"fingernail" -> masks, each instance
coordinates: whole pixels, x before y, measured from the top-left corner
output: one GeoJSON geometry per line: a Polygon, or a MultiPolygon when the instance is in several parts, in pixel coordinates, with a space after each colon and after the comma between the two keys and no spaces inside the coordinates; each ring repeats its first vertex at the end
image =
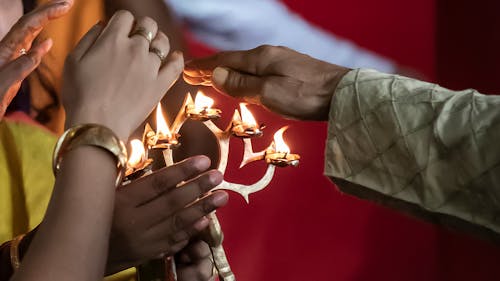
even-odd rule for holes
{"type": "Polygon", "coordinates": [[[222,86],[224,85],[229,74],[229,72],[226,68],[220,67],[216,67],[212,74],[212,80],[213,84],[220,86],[222,86]]]}
{"type": "Polygon", "coordinates": [[[223,178],[222,173],[216,170],[212,171],[211,172],[209,175],[209,179],[211,184],[215,186],[219,185],[222,182],[223,178]]]}
{"type": "Polygon", "coordinates": [[[194,159],[194,163],[193,164],[198,170],[203,171],[209,168],[211,163],[211,162],[209,158],[205,156],[199,156],[194,159]]]}
{"type": "Polygon", "coordinates": [[[212,204],[213,202],[214,206],[219,207],[226,205],[228,201],[228,194],[225,192],[215,192],[212,197],[212,204]]]}

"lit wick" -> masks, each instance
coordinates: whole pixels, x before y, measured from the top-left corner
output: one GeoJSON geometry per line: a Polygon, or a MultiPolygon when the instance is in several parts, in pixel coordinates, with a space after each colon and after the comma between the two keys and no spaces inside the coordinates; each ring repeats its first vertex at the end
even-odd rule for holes
{"type": "Polygon", "coordinates": [[[156,114],[157,127],[156,133],[154,136],[154,143],[151,147],[155,149],[173,149],[181,145],[178,140],[179,134],[172,134],[167,124],[162,111],[161,103],[159,103],[157,107],[156,114]]]}
{"type": "Polygon", "coordinates": [[[260,137],[264,134],[262,130],[266,127],[263,125],[258,125],[253,115],[247,108],[245,103],[240,103],[240,116],[236,110],[232,123],[232,133],[237,137],[245,138],[260,137]]]}
{"type": "Polygon", "coordinates": [[[287,126],[277,131],[274,135],[274,140],[271,144],[266,151],[265,156],[266,163],[281,167],[293,166],[294,167],[298,166],[300,157],[298,154],[291,154],[290,149],[283,139],[283,135],[284,131],[289,127],[287,126]]]}
{"type": "Polygon", "coordinates": [[[143,143],[140,140],[134,139],[130,142],[131,146],[131,151],[130,156],[127,162],[127,168],[125,174],[125,182],[133,180],[138,178],[142,176],[151,170],[151,165],[153,161],[152,159],[146,159],[146,155],[143,143]]]}
{"type": "Polygon", "coordinates": [[[214,104],[214,100],[206,96],[199,90],[195,98],[194,104],[190,104],[186,105],[186,117],[192,120],[200,121],[204,121],[213,120],[221,117],[221,110],[217,109],[211,108],[214,104]]]}

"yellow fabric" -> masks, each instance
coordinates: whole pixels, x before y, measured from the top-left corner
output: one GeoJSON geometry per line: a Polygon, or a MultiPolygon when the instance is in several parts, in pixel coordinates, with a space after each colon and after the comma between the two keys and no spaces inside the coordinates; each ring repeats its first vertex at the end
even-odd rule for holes
{"type": "MultiPolygon", "coordinates": [[[[45,129],[35,126],[20,122],[3,120],[0,125],[0,243],[11,239],[21,233],[25,233],[39,224],[43,218],[51,193],[54,180],[51,169],[52,151],[57,137],[45,129]]],[[[50,79],[49,83],[54,86],[60,98],[60,92],[64,62],[67,55],[74,47],[82,36],[95,24],[104,18],[104,4],[102,0],[75,0],[72,11],[64,17],[50,23],[44,30],[41,37],[53,39],[54,45],[51,51],[43,60],[41,69],[50,79]]],[[[36,75],[31,75],[30,80],[32,106],[38,109],[43,108],[53,102],[51,97],[42,85],[36,75]]],[[[61,105],[50,111],[50,119],[44,125],[54,132],[62,134],[64,121],[64,112],[61,105]]],[[[131,269],[105,279],[118,281],[125,280],[135,280],[135,270],[131,269]]],[[[47,2],[49,0],[39,0],[39,4],[47,2]]],[[[36,116],[36,112],[32,112],[32,116],[36,116]]]]}
{"type": "MultiPolygon", "coordinates": [[[[54,182],[53,174],[51,169],[52,153],[57,137],[47,130],[34,125],[27,124],[21,121],[5,120],[0,123],[0,204],[1,208],[0,217],[0,243],[7,241],[20,234],[25,233],[37,226],[43,218],[51,193],[54,182]]],[[[135,269],[130,269],[105,280],[135,280],[135,269]]]]}
{"type": "Polygon", "coordinates": [[[1,121],[0,126],[0,199],[1,204],[0,221],[0,242],[7,241],[20,234],[25,233],[37,226],[43,218],[54,181],[51,169],[51,151],[57,138],[46,130],[20,122],[10,121],[1,121]]]}

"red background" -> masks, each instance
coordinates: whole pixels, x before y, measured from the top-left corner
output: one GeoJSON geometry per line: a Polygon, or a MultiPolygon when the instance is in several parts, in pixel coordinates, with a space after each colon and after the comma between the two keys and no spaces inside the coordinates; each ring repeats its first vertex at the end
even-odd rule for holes
{"type": "MultiPolygon", "coordinates": [[[[463,234],[456,233],[340,193],[322,174],[326,124],[290,122],[256,107],[251,107],[260,121],[268,121],[267,136],[257,142],[258,148],[263,148],[271,141],[272,133],[282,125],[292,124],[285,137],[293,152],[300,153],[303,159],[299,168],[279,169],[272,184],[259,193],[251,195],[249,206],[237,195],[232,194],[229,205],[218,212],[226,235],[224,244],[238,281],[264,280],[376,280],[393,281],[407,280],[500,280],[500,247],[463,234]]],[[[500,7],[495,1],[444,1],[424,0],[414,1],[380,0],[376,1],[366,0],[333,1],[328,0],[285,0],[288,6],[309,20],[327,30],[350,39],[363,46],[393,59],[399,63],[416,69],[442,85],[458,89],[471,87],[494,93],[499,91],[498,78],[500,64],[498,27],[500,27],[497,13],[500,7]]],[[[262,175],[264,167],[257,165],[241,170],[235,169],[241,158],[240,144],[235,140],[230,161],[232,169],[227,175],[228,179],[252,182],[262,175]]],[[[209,54],[208,50],[192,43],[193,52],[198,55],[209,54]]],[[[227,102],[220,106],[227,112],[231,112],[237,103],[227,102]]],[[[226,125],[227,119],[221,121],[220,126],[226,125]]],[[[224,100],[217,97],[219,104],[224,100]]]]}

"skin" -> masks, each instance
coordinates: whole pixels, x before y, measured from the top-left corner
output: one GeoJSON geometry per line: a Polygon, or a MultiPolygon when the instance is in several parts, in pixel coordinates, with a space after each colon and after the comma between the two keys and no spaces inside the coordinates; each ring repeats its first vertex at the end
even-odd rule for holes
{"type": "Polygon", "coordinates": [[[35,10],[21,18],[17,23],[13,24],[13,22],[21,17],[22,13],[22,1],[17,1],[10,3],[6,3],[11,1],[2,0],[2,6],[10,6],[7,4],[12,4],[9,9],[2,10],[2,19],[0,24],[2,39],[0,42],[0,120],[3,119],[6,109],[18,91],[22,81],[32,72],[38,67],[44,55],[46,55],[52,46],[52,40],[48,39],[33,45],[35,39],[45,26],[51,21],[65,15],[70,9],[73,3],[72,1],[53,1],[39,7],[35,10]],[[28,53],[23,56],[20,51],[24,48],[28,53]]]}
{"type": "Polygon", "coordinates": [[[302,120],[315,120],[324,121],[328,120],[328,113],[332,97],[339,82],[350,69],[321,61],[284,47],[262,46],[248,51],[223,52],[210,57],[190,61],[186,65],[184,72],[184,80],[193,85],[213,86],[219,92],[247,100],[248,102],[260,104],[273,111],[286,117],[302,120]]]}
{"type": "MultiPolygon", "coordinates": [[[[168,36],[172,51],[176,50],[185,51],[185,43],[183,39],[181,27],[174,18],[168,6],[166,5],[164,0],[151,0],[147,1],[127,0],[105,0],[107,14],[110,15],[120,9],[130,10],[138,17],[146,16],[151,18],[158,23],[158,28],[168,36]]],[[[193,122],[187,121],[180,132],[183,138],[187,140],[196,139],[204,139],[204,142],[186,142],[174,152],[175,159],[182,159],[196,155],[208,155],[212,160],[212,168],[216,168],[218,147],[216,142],[210,131],[201,122],[193,122]]],[[[190,86],[181,79],[175,83],[162,101],[162,105],[170,119],[174,119],[182,104],[185,94],[189,92],[193,94],[197,93],[197,87],[190,86]]],[[[143,132],[144,126],[140,126],[133,135],[138,138],[141,138],[143,132]]],[[[150,117],[147,121],[151,124],[155,124],[154,118],[150,117]]],[[[189,56],[187,52],[183,55],[189,56]]]]}
{"type": "MultiPolygon", "coordinates": [[[[132,234],[125,226],[143,223],[147,240],[155,240],[159,244],[150,244],[146,247],[131,247],[131,254],[136,258],[117,263],[123,265],[127,263],[133,264],[148,258],[152,254],[173,254],[188,243],[191,237],[208,224],[205,215],[227,202],[227,193],[219,192],[203,196],[209,190],[221,182],[223,176],[217,171],[203,172],[211,165],[207,157],[195,157],[156,173],[131,184],[126,188],[133,196],[120,197],[120,190],[115,192],[114,183],[116,176],[116,160],[105,150],[88,146],[82,146],[68,152],[63,158],[47,213],[19,269],[12,280],[96,280],[102,278],[105,271],[109,241],[108,237],[121,233],[132,234]],[[131,214],[137,210],[152,220],[137,223],[136,218],[131,214]],[[116,223],[126,229],[111,234],[111,226],[116,223]],[[117,201],[126,201],[120,209],[114,208],[115,197],[117,201]],[[164,211],[160,217],[155,211],[162,208],[164,211]],[[141,253],[133,251],[141,248],[145,250],[141,253]],[[193,203],[199,196],[204,198],[193,203]],[[83,170],[81,163],[87,163],[83,170]]],[[[64,75],[63,100],[67,114],[66,127],[84,123],[98,123],[110,128],[120,139],[127,139],[135,128],[161,98],[182,71],[183,60],[180,54],[172,53],[162,65],[157,56],[149,52],[149,42],[140,36],[129,36],[136,22],[153,27],[156,23],[150,19],[135,19],[129,12],[118,12],[104,28],[98,25],[91,29],[67,59],[64,75]],[[106,71],[96,67],[103,61],[107,62],[106,71]],[[140,97],[141,102],[139,107],[137,101],[140,97]]],[[[165,48],[170,48],[165,36],[157,32],[154,41],[165,48]]],[[[122,238],[127,241],[131,236],[122,238]]]]}
{"type": "Polygon", "coordinates": [[[21,1],[4,0],[0,0],[0,18],[2,18],[2,21],[0,21],[0,38],[3,38],[11,28],[18,19],[22,16],[23,12],[23,6],[21,1]]]}
{"type": "MultiPolygon", "coordinates": [[[[208,222],[196,212],[190,211],[186,213],[195,216],[191,218],[185,218],[183,222],[192,224],[184,229],[184,234],[169,225],[173,215],[178,215],[173,211],[181,211],[168,204],[158,204],[153,202],[184,201],[186,194],[175,192],[151,193],[150,189],[165,181],[163,174],[177,174],[195,165],[196,161],[191,160],[180,166],[176,166],[148,176],[148,180],[135,182],[119,189],[116,196],[106,273],[111,274],[143,262],[159,255],[172,254],[187,244],[187,240],[183,239],[174,244],[169,236],[186,237],[204,228],[208,222]],[[157,214],[173,214],[162,218],[160,223],[157,214]],[[158,226],[152,231],[153,222],[164,225],[163,227],[158,226]],[[138,202],[136,198],[147,198],[146,202],[138,202]],[[200,218],[194,223],[194,218],[200,218]],[[142,245],[152,245],[147,248],[142,245]]],[[[51,39],[33,45],[34,40],[42,30],[50,21],[65,15],[70,10],[73,1],[53,1],[39,7],[22,18],[22,1],[1,0],[0,34],[3,39],[0,43],[0,119],[2,118],[6,108],[18,90],[23,79],[36,69],[44,55],[48,53],[52,45],[51,39]],[[21,48],[28,50],[27,55],[20,55],[21,48]]],[[[67,126],[79,122],[98,122],[103,116],[96,112],[89,113],[80,108],[67,118],[67,126]],[[84,119],[90,115],[94,119],[84,119]]],[[[196,273],[211,271],[211,265],[202,262],[198,263],[193,260],[190,264],[186,263],[181,266],[184,273],[178,276],[203,276],[196,273]]],[[[207,177],[217,183],[219,176],[212,171],[190,184],[206,189],[198,188],[198,197],[212,188],[214,184],[207,184],[207,177]],[[205,182],[204,186],[197,183],[205,182]]],[[[158,32],[152,45],[163,50],[167,53],[170,48],[170,42],[180,42],[174,31],[168,31],[175,39],[170,41],[163,32],[158,32]]],[[[151,5],[138,5],[133,1],[112,1],[117,5],[140,10],[140,14],[145,14],[153,10],[159,12],[157,0],[151,5]]],[[[171,27],[165,19],[158,24],[148,17],[139,17],[136,22],[152,30],[157,30],[157,26],[166,26],[171,27]]],[[[225,194],[215,193],[213,198],[218,198],[219,205],[224,203],[227,198],[225,194]]],[[[148,57],[154,65],[158,65],[158,58],[150,55],[148,57]]],[[[214,203],[205,205],[207,211],[215,207],[214,203]]],[[[68,75],[68,80],[81,77],[74,74],[68,75]]],[[[67,82],[65,86],[73,87],[75,82],[67,82]]],[[[199,151],[192,150],[186,155],[194,155],[199,151]]],[[[180,53],[173,53],[173,59],[178,58],[180,53]]],[[[199,175],[205,170],[196,170],[199,175]]],[[[70,65],[76,60],[68,60],[70,65]]],[[[87,101],[74,101],[83,104],[87,101]]],[[[82,79],[94,79],[89,76],[82,79]]],[[[196,244],[201,242],[191,239],[196,244]]],[[[165,87],[159,91],[167,91],[165,87]]],[[[172,183],[164,183],[171,187],[172,183]]],[[[73,58],[79,53],[73,53],[73,58]]],[[[98,31],[101,27],[95,27],[98,31]]],[[[154,15],[159,18],[159,14],[154,15]]]]}
{"type": "MultiPolygon", "coordinates": [[[[350,69],[326,63],[284,47],[263,46],[247,51],[240,51],[222,52],[210,57],[192,60],[186,63],[183,76],[187,83],[200,86],[211,86],[221,93],[246,100],[248,102],[262,105],[270,110],[289,118],[304,120],[328,120],[328,113],[333,94],[340,80],[350,69]]],[[[210,263],[210,257],[203,257],[199,254],[197,264],[210,263]]],[[[189,278],[196,276],[191,271],[189,278]]],[[[206,272],[198,268],[198,273],[206,272]]]]}
{"type": "MultiPolygon", "coordinates": [[[[110,247],[120,249],[120,251],[110,251],[108,263],[108,273],[113,273],[141,263],[153,257],[173,255],[184,248],[195,235],[208,225],[208,220],[204,216],[227,202],[227,194],[217,192],[187,208],[185,206],[196,200],[200,195],[205,194],[223,180],[220,173],[214,170],[199,174],[209,168],[210,162],[208,158],[203,156],[197,156],[183,161],[171,167],[162,169],[151,176],[140,179],[125,187],[118,189],[116,196],[116,201],[113,218],[113,226],[114,230],[111,234],[110,247]],[[187,181],[178,187],[175,186],[182,181],[187,181]],[[158,209],[164,211],[158,214],[158,209]]],[[[184,264],[185,271],[196,270],[196,266],[188,266],[184,264]]]]}

